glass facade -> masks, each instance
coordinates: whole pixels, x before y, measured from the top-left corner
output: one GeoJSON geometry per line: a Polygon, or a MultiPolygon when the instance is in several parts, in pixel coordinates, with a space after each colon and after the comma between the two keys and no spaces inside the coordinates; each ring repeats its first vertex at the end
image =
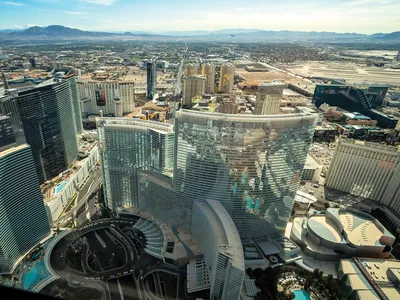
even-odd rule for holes
{"type": "MultiPolygon", "coordinates": [[[[101,157],[106,200],[108,207],[115,210],[120,207],[126,207],[139,206],[138,183],[140,176],[145,174],[169,178],[168,175],[172,174],[173,148],[173,128],[171,125],[147,121],[130,119],[104,118],[100,118],[98,125],[100,147],[101,147],[100,157],[101,157]]],[[[141,207],[147,204],[142,202],[141,207]]]]}
{"type": "Polygon", "coordinates": [[[10,116],[17,142],[20,144],[23,139],[23,132],[25,135],[26,141],[31,147],[35,165],[39,178],[40,183],[53,178],[66,169],[78,155],[78,145],[76,123],[73,100],[73,90],[71,86],[71,79],[65,80],[60,80],[60,82],[51,81],[30,89],[22,90],[2,101],[2,109],[10,116]]]}
{"type": "Polygon", "coordinates": [[[137,206],[148,211],[156,217],[172,225],[189,229],[193,204],[196,201],[215,200],[220,202],[231,216],[242,239],[250,239],[271,235],[279,231],[283,231],[289,218],[318,116],[317,114],[301,114],[266,116],[249,116],[198,112],[182,110],[176,113],[174,128],[168,124],[168,134],[162,131],[163,139],[157,139],[145,132],[144,128],[149,132],[161,123],[146,121],[141,122],[124,119],[125,125],[107,132],[106,127],[101,124],[99,131],[103,160],[106,197],[110,207],[115,209],[119,204],[137,206]],[[139,160],[140,152],[145,160],[165,159],[163,170],[146,167],[139,160]],[[117,175],[121,168],[126,174],[117,175]],[[132,172],[136,178],[127,176],[132,172]],[[162,145],[158,152],[154,149],[162,145]],[[114,175],[110,170],[116,170],[114,175]]]}
{"type": "Polygon", "coordinates": [[[49,222],[39,185],[38,179],[34,165],[31,150],[28,145],[20,145],[0,152],[0,226],[1,230],[0,241],[0,273],[9,273],[13,268],[19,258],[38,243],[50,233],[49,222]]]}

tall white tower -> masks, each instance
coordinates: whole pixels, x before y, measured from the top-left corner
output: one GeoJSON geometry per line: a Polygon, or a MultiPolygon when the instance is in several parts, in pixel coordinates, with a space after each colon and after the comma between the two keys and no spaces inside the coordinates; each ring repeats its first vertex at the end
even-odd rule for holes
{"type": "Polygon", "coordinates": [[[280,105],[284,88],[285,86],[283,82],[266,82],[258,85],[258,90],[255,107],[255,114],[260,115],[272,115],[280,113],[280,105]]]}
{"type": "Polygon", "coordinates": [[[235,69],[234,65],[229,63],[230,64],[225,64],[221,66],[220,74],[219,91],[225,93],[231,93],[233,88],[233,84],[234,78],[235,69]]]}
{"type": "Polygon", "coordinates": [[[197,96],[201,96],[204,93],[206,78],[201,76],[195,75],[191,75],[188,77],[184,77],[183,82],[183,91],[182,102],[183,106],[190,106],[192,102],[192,98],[197,96]]]}
{"type": "Polygon", "coordinates": [[[212,94],[214,91],[215,77],[215,65],[208,63],[202,65],[202,77],[203,75],[206,79],[205,88],[205,93],[210,94],[212,94]]]}

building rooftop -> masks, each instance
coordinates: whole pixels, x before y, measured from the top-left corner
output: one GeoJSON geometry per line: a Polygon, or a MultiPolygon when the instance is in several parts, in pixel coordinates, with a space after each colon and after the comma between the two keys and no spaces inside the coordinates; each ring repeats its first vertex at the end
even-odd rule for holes
{"type": "Polygon", "coordinates": [[[111,126],[125,126],[129,127],[133,126],[137,126],[143,130],[150,129],[164,133],[171,133],[175,131],[172,124],[165,123],[148,120],[135,119],[125,118],[113,118],[103,117],[97,119],[98,123],[98,127],[111,126]]]}
{"type": "Polygon", "coordinates": [[[97,141],[90,142],[88,141],[81,141],[79,145],[79,157],[84,158],[81,160],[77,159],[73,161],[71,167],[52,179],[47,181],[41,185],[41,190],[44,197],[45,201],[50,201],[62,191],[67,184],[70,179],[80,170],[90,152],[92,152],[95,147],[97,147],[98,143],[97,141]]]}
{"type": "Polygon", "coordinates": [[[4,157],[16,151],[18,151],[25,148],[30,147],[26,144],[21,144],[23,145],[14,146],[16,147],[9,148],[3,151],[0,151],[0,158],[3,157],[4,157]]]}
{"type": "MultiPolygon", "coordinates": [[[[347,209],[329,208],[324,212],[319,212],[312,214],[307,217],[298,217],[293,220],[293,224],[290,235],[290,238],[300,246],[307,255],[320,260],[331,260],[362,255],[366,257],[389,257],[395,238],[380,222],[370,215],[353,209],[347,209]]],[[[346,267],[349,273],[355,270],[354,266],[347,264],[346,267]]]]}
{"type": "Polygon", "coordinates": [[[362,115],[361,113],[355,112],[353,113],[347,112],[342,114],[353,120],[371,120],[371,118],[367,116],[362,115]]]}
{"type": "Polygon", "coordinates": [[[327,214],[315,215],[308,218],[308,227],[319,235],[330,241],[338,243],[347,243],[342,234],[343,229],[346,234],[347,241],[356,246],[380,246],[382,245],[380,241],[382,237],[386,235],[390,237],[395,238],[374,218],[367,214],[351,210],[338,209],[328,208],[327,214]]]}
{"type": "Polygon", "coordinates": [[[348,275],[349,280],[348,281],[351,285],[352,290],[356,290],[361,299],[400,299],[400,290],[398,285],[400,277],[400,261],[396,260],[386,259],[356,258],[352,259],[340,260],[340,268],[344,275],[348,275]]]}
{"type": "Polygon", "coordinates": [[[316,202],[317,200],[317,198],[312,195],[305,193],[301,191],[297,191],[296,193],[295,200],[293,201],[306,204],[310,204],[316,202]]]}
{"type": "Polygon", "coordinates": [[[374,149],[380,152],[389,154],[394,155],[400,155],[400,147],[397,147],[388,145],[384,145],[376,143],[371,142],[367,142],[359,140],[352,139],[346,138],[340,138],[339,140],[341,144],[348,145],[352,145],[356,146],[365,147],[365,149],[370,148],[374,149]]]}
{"type": "Polygon", "coordinates": [[[295,127],[303,124],[309,124],[307,125],[315,124],[319,116],[315,113],[307,113],[309,112],[290,114],[267,115],[239,114],[227,114],[215,112],[202,112],[184,109],[181,109],[175,113],[176,118],[183,121],[190,120],[190,122],[201,124],[205,124],[211,120],[221,120],[235,122],[267,123],[273,127],[278,128],[295,127]]]}

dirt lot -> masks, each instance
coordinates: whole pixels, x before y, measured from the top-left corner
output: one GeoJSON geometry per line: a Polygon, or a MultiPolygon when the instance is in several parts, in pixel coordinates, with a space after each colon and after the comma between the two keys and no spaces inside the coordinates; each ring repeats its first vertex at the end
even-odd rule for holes
{"type": "Polygon", "coordinates": [[[246,79],[246,84],[250,84],[252,83],[257,84],[261,83],[265,81],[280,80],[284,80],[286,84],[287,83],[302,83],[307,84],[307,82],[303,82],[301,79],[279,72],[274,71],[264,72],[249,72],[247,71],[243,68],[236,68],[235,73],[238,74],[246,79]]]}
{"type": "Polygon", "coordinates": [[[318,62],[304,62],[300,64],[289,64],[285,66],[288,71],[308,77],[315,76],[334,78],[344,78],[347,82],[352,83],[386,84],[388,84],[400,86],[400,69],[395,69],[374,67],[370,67],[360,64],[350,63],[318,62]]]}

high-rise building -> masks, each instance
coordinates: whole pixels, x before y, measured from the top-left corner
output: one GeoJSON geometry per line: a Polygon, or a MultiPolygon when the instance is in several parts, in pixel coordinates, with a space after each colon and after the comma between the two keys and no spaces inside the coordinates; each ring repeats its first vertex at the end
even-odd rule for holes
{"type": "Polygon", "coordinates": [[[183,67],[183,75],[187,77],[191,76],[192,75],[197,75],[198,73],[198,66],[195,64],[185,64],[183,67]]]}
{"type": "Polygon", "coordinates": [[[190,107],[192,104],[192,99],[197,96],[201,96],[204,92],[206,78],[201,76],[195,75],[191,75],[183,78],[183,84],[182,101],[182,105],[185,107],[190,107]]]}
{"type": "Polygon", "coordinates": [[[16,142],[15,137],[13,133],[11,121],[9,117],[4,115],[0,115],[0,151],[1,151],[13,145],[17,145],[15,144],[16,142]]]}
{"type": "Polygon", "coordinates": [[[280,106],[283,92],[285,85],[281,82],[264,82],[258,86],[258,91],[256,96],[256,100],[255,109],[254,113],[258,115],[274,115],[280,113],[280,106]]]}
{"type": "Polygon", "coordinates": [[[211,113],[183,110],[176,112],[175,126],[155,122],[121,119],[100,119],[99,128],[99,139],[102,151],[102,158],[107,205],[114,209],[119,206],[136,206],[147,211],[168,223],[179,227],[188,228],[190,223],[192,208],[195,201],[215,200],[220,202],[232,218],[242,239],[250,239],[273,234],[284,229],[290,216],[296,191],[298,187],[318,116],[311,113],[269,116],[211,113]],[[161,161],[161,165],[158,170],[151,165],[161,161]]]}
{"type": "Polygon", "coordinates": [[[29,58],[29,63],[30,63],[32,68],[36,68],[36,61],[34,57],[30,57],[32,58],[29,58]]]}
{"type": "Polygon", "coordinates": [[[132,112],[135,107],[135,91],[134,82],[106,82],[78,81],[81,106],[83,115],[100,114],[101,109],[105,115],[112,115],[117,117],[121,117],[124,114],[132,112]]]}
{"type": "Polygon", "coordinates": [[[138,183],[140,179],[146,173],[167,174],[172,174],[173,162],[173,149],[174,135],[172,125],[165,123],[147,121],[136,119],[106,118],[101,118],[98,122],[99,141],[101,146],[100,158],[102,163],[103,179],[105,190],[106,205],[110,208],[114,210],[120,207],[126,207],[139,206],[138,183]]]}
{"type": "Polygon", "coordinates": [[[215,77],[215,65],[208,63],[202,65],[202,76],[206,78],[205,89],[205,93],[211,94],[214,93],[215,77]]]}
{"type": "MultiPolygon", "coordinates": [[[[118,118],[98,118],[98,127],[106,205],[115,212],[126,207],[135,206],[170,225],[190,230],[195,240],[204,254],[203,259],[195,260],[194,273],[202,284],[209,279],[211,299],[239,299],[245,273],[242,241],[273,236],[285,229],[289,219],[318,116],[314,113],[269,116],[211,113],[186,110],[176,111],[174,125],[150,121],[118,118]]],[[[188,286],[195,285],[197,281],[192,279],[188,286]]]]}
{"type": "Polygon", "coordinates": [[[4,89],[8,90],[7,89],[9,88],[8,84],[7,79],[3,71],[1,73],[2,80],[4,85],[4,89]]]}
{"type": "Polygon", "coordinates": [[[223,93],[232,93],[234,79],[235,67],[233,64],[229,63],[227,64],[223,64],[221,67],[220,72],[219,91],[223,93]]]}
{"type": "Polygon", "coordinates": [[[77,122],[76,118],[81,119],[80,116],[75,116],[74,93],[74,89],[72,85],[75,79],[71,78],[54,78],[46,81],[38,86],[19,89],[6,94],[6,96],[0,99],[2,113],[10,117],[16,139],[20,144],[24,139],[23,135],[25,134],[26,142],[31,148],[36,169],[41,183],[54,177],[66,169],[77,158],[78,150],[77,130],[76,126],[77,122]]]}
{"type": "Polygon", "coordinates": [[[204,259],[208,267],[210,280],[210,299],[239,299],[242,288],[245,271],[242,244],[239,234],[230,216],[220,202],[213,200],[199,202],[195,202],[193,206],[193,210],[191,231],[194,239],[198,243],[204,254],[204,259]]]}
{"type": "Polygon", "coordinates": [[[62,63],[60,62],[55,61],[51,62],[51,68],[54,69],[58,69],[62,68],[62,63]]]}
{"type": "Polygon", "coordinates": [[[157,80],[157,72],[156,61],[154,60],[149,59],[147,63],[147,98],[152,100],[156,92],[157,80]]]}
{"type": "Polygon", "coordinates": [[[350,112],[357,112],[369,117],[373,120],[378,121],[377,126],[385,128],[395,128],[399,118],[392,115],[387,115],[378,109],[382,106],[389,87],[387,86],[368,85],[364,84],[358,85],[351,85],[339,80],[331,80],[329,84],[317,84],[314,93],[312,102],[317,107],[319,107],[325,103],[331,106],[334,106],[342,108],[350,112]]]}
{"type": "Polygon", "coordinates": [[[338,190],[379,202],[399,213],[400,213],[400,148],[355,140],[338,138],[337,144],[334,155],[329,168],[326,180],[326,186],[330,188],[338,190]]]}
{"type": "Polygon", "coordinates": [[[0,273],[8,273],[12,272],[20,257],[36,245],[43,239],[50,234],[49,222],[40,189],[39,182],[33,161],[31,149],[27,144],[12,147],[0,152],[0,222],[1,226],[0,243],[0,273]]]}

